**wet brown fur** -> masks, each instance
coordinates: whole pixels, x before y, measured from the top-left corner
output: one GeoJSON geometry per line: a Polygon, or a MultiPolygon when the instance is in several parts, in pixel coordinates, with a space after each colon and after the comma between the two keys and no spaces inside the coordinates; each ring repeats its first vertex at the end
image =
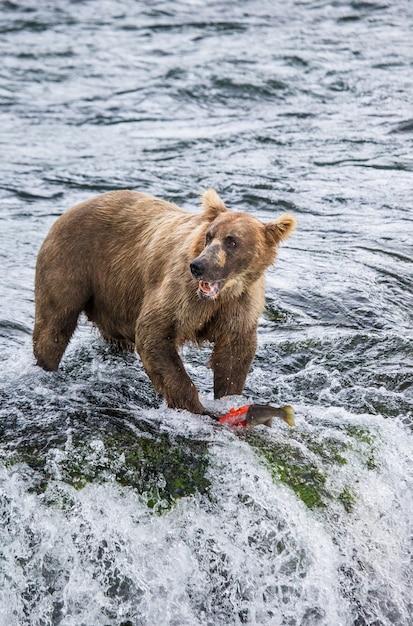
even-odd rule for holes
{"type": "Polygon", "coordinates": [[[231,394],[241,394],[256,347],[256,332],[258,319],[264,305],[264,271],[274,262],[278,243],[289,235],[295,226],[295,219],[286,213],[274,222],[265,225],[250,214],[229,211],[213,189],[204,194],[202,214],[190,214],[174,204],[138,192],[126,191],[109,192],[86,201],[70,209],[54,223],[41,248],[36,265],[35,298],[36,309],[33,342],[37,364],[47,370],[56,370],[77,324],[79,314],[84,311],[106,339],[129,349],[136,349],[157,392],[163,395],[168,405],[198,413],[204,413],[196,388],[184,369],[178,350],[185,342],[201,343],[206,340],[214,343],[210,364],[214,373],[214,393],[216,398],[231,394]],[[197,295],[198,283],[188,268],[194,259],[201,259],[206,273],[203,280],[220,280],[221,289],[217,297],[208,299],[197,295]]]}

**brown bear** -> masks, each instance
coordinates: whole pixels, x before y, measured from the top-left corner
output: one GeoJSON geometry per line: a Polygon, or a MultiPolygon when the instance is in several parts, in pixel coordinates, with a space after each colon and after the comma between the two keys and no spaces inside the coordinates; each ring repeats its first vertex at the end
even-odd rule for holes
{"type": "Polygon", "coordinates": [[[35,285],[35,323],[33,335],[34,352],[38,365],[47,370],[56,370],[77,324],[79,315],[83,310],[105,339],[127,349],[137,350],[156,391],[163,396],[169,406],[201,414],[206,412],[199,399],[197,390],[186,372],[177,350],[186,342],[201,343],[208,340],[214,344],[210,362],[214,376],[214,397],[218,398],[231,394],[241,394],[257,346],[257,323],[264,306],[264,272],[274,262],[278,243],[290,235],[295,226],[295,219],[286,213],[275,221],[265,224],[249,213],[228,210],[216,192],[211,188],[203,195],[203,213],[191,214],[173,204],[139,192],[127,191],[108,192],[76,205],[60,217],[52,227],[41,248],[37,259],[35,285]]]}

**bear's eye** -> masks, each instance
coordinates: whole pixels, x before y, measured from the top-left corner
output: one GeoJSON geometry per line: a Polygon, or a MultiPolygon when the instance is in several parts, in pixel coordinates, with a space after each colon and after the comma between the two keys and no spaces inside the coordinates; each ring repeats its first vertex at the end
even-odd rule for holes
{"type": "Polygon", "coordinates": [[[225,242],[228,248],[236,248],[237,244],[237,243],[236,239],[232,236],[228,236],[225,238],[225,242]]]}
{"type": "Polygon", "coordinates": [[[209,232],[207,232],[205,237],[205,241],[206,245],[210,244],[213,238],[211,233],[209,232]]]}

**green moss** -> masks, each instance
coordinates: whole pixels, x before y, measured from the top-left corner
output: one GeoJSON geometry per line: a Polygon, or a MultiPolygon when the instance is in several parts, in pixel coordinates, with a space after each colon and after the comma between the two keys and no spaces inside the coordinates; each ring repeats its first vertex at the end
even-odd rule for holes
{"type": "Polygon", "coordinates": [[[131,441],[120,440],[118,435],[105,438],[105,448],[110,456],[117,460],[113,469],[117,481],[124,485],[128,485],[149,496],[148,501],[149,506],[156,506],[156,502],[162,501],[162,506],[169,506],[178,498],[208,491],[210,484],[205,475],[209,462],[208,448],[206,443],[180,438],[173,441],[166,435],[160,435],[154,438],[135,438],[131,441]],[[122,449],[127,451],[122,456],[118,453],[122,449]]]}
{"type": "Polygon", "coordinates": [[[351,513],[357,502],[357,497],[351,485],[345,485],[337,497],[337,491],[326,486],[331,483],[336,485],[341,469],[356,459],[369,470],[377,469],[376,455],[378,447],[377,435],[369,429],[350,424],[333,425],[336,427],[336,436],[330,424],[327,436],[322,436],[319,431],[301,431],[297,429],[288,432],[288,435],[284,435],[282,441],[274,442],[254,431],[247,435],[249,442],[268,467],[275,481],[283,483],[292,489],[297,496],[310,509],[327,507],[331,502],[339,502],[347,512],[351,513]],[[328,477],[333,477],[333,481],[328,481],[328,477]]]}
{"type": "Polygon", "coordinates": [[[367,429],[367,428],[355,425],[346,425],[345,430],[350,439],[349,448],[358,455],[369,470],[375,470],[379,467],[376,458],[378,446],[377,434],[367,429]]]}
{"type": "Polygon", "coordinates": [[[344,428],[345,432],[352,438],[362,443],[365,443],[371,446],[375,445],[376,441],[376,437],[371,431],[366,428],[355,425],[346,425],[344,428]]]}
{"type": "Polygon", "coordinates": [[[149,507],[161,511],[170,508],[177,499],[195,494],[208,492],[210,483],[206,476],[209,463],[208,445],[201,441],[194,441],[180,437],[172,440],[167,434],[156,434],[145,432],[133,432],[127,429],[119,429],[118,432],[102,433],[100,437],[79,438],[74,436],[71,441],[58,444],[54,441],[42,449],[25,443],[24,447],[15,449],[7,459],[8,466],[24,463],[32,469],[30,490],[42,495],[48,490],[47,501],[61,508],[67,506],[58,491],[48,489],[49,485],[59,482],[68,484],[78,490],[92,482],[99,483],[115,481],[122,485],[133,488],[146,499],[149,507]]]}
{"type": "Polygon", "coordinates": [[[307,467],[305,471],[301,467],[292,465],[285,466],[277,466],[277,472],[281,482],[289,485],[300,499],[305,503],[308,508],[312,509],[316,507],[324,506],[322,495],[325,478],[315,467],[307,467]]]}
{"type": "Polygon", "coordinates": [[[343,505],[346,511],[349,513],[352,511],[357,501],[354,493],[349,487],[345,487],[341,493],[339,494],[338,499],[343,505]]]}
{"type": "Polygon", "coordinates": [[[347,459],[344,455],[346,452],[346,444],[332,437],[328,437],[321,439],[319,438],[315,439],[304,434],[303,438],[309,450],[322,459],[325,463],[335,465],[333,464],[344,465],[348,463],[347,459]]]}
{"type": "Polygon", "coordinates": [[[272,322],[279,324],[284,324],[289,322],[291,315],[286,312],[275,308],[268,303],[264,310],[263,314],[266,319],[272,322]]]}
{"type": "Polygon", "coordinates": [[[269,444],[263,439],[251,438],[251,444],[254,448],[260,457],[264,459],[274,479],[290,487],[299,498],[311,509],[325,506],[325,498],[326,494],[325,485],[326,477],[319,469],[316,464],[304,456],[304,454],[296,447],[285,442],[281,443],[273,443],[269,444]]]}

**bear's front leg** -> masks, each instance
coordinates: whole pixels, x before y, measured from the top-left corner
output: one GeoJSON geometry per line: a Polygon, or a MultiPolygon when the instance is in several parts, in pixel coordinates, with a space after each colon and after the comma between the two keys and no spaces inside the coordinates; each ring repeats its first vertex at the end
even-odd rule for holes
{"type": "Polygon", "coordinates": [[[257,345],[256,327],[248,333],[237,334],[233,333],[229,334],[224,334],[215,339],[215,344],[210,360],[210,364],[214,374],[214,397],[217,399],[227,395],[241,395],[243,391],[246,379],[250,366],[255,354],[257,345]]]}
{"type": "Polygon", "coordinates": [[[200,401],[196,387],[188,375],[172,338],[157,335],[153,336],[149,335],[149,331],[141,327],[137,328],[135,343],[137,351],[141,359],[145,369],[156,391],[165,398],[167,405],[171,408],[185,409],[196,414],[205,414],[205,410],[200,401]]]}

